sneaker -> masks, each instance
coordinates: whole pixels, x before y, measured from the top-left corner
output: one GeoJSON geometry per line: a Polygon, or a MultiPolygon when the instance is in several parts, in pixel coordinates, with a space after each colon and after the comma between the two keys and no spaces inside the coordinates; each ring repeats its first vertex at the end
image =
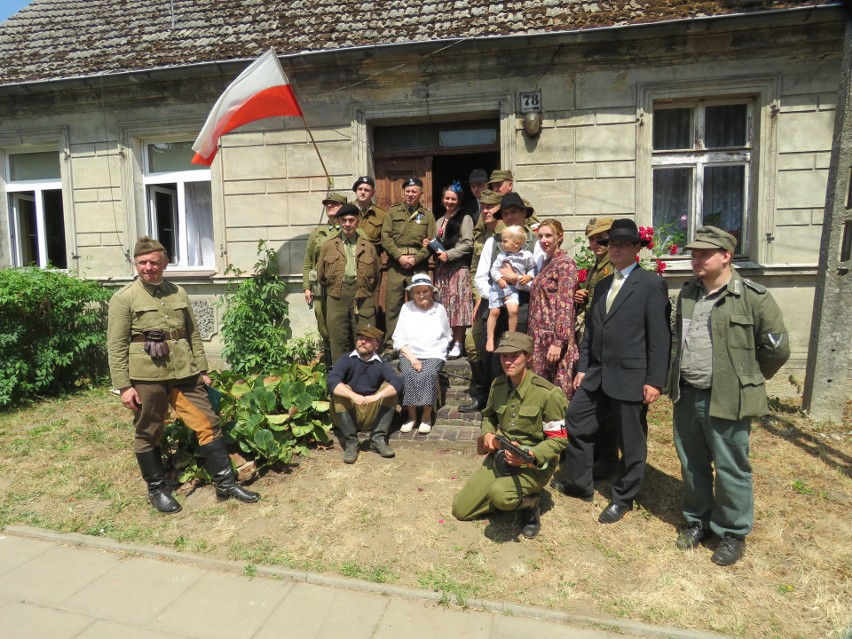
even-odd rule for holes
{"type": "Polygon", "coordinates": [[[448,358],[453,359],[460,358],[462,351],[462,347],[461,343],[456,341],[452,345],[448,353],[448,358]]]}
{"type": "Polygon", "coordinates": [[[422,434],[428,434],[432,429],[431,425],[427,423],[421,423],[418,428],[418,432],[422,434]]]}
{"type": "Polygon", "coordinates": [[[409,420],[404,423],[400,428],[400,432],[405,433],[409,433],[413,430],[415,425],[415,421],[413,420],[409,420]]]}
{"type": "Polygon", "coordinates": [[[745,541],[731,536],[725,536],[719,544],[711,557],[712,562],[720,566],[729,566],[734,564],[743,556],[745,548],[745,541]]]}

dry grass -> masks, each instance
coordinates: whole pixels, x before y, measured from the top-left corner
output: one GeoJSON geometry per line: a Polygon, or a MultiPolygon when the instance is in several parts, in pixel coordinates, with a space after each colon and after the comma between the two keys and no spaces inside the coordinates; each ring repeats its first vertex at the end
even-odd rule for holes
{"type": "Polygon", "coordinates": [[[174,516],[158,516],[148,505],[131,450],[132,432],[127,414],[107,392],[99,391],[0,415],[0,524],[24,524],[170,547],[258,564],[275,564],[440,591],[464,603],[470,596],[512,601],[580,613],[596,613],[750,638],[839,638],[852,624],[852,517],[852,423],[832,429],[805,421],[789,404],[755,426],[752,441],[756,489],[756,524],[743,562],[724,570],[709,562],[714,543],[683,554],[673,546],[679,513],[680,471],[671,441],[668,404],[662,403],[653,410],[648,471],[637,509],[616,526],[600,526],[595,519],[607,502],[608,487],[601,483],[593,505],[555,495],[546,498],[542,534],[534,541],[518,540],[519,527],[510,513],[473,523],[456,522],[449,513],[452,496],[480,461],[467,444],[398,443],[394,461],[366,452],[353,467],[341,464],[339,449],[315,452],[288,473],[268,474],[253,485],[264,497],[256,506],[217,502],[210,486],[180,491],[184,511],[174,516]]]}

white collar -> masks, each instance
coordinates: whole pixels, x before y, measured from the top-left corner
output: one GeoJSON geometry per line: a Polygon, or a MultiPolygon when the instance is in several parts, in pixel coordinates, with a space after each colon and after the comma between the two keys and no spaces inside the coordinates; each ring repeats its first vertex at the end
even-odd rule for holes
{"type": "MultiPolygon", "coordinates": [[[[365,362],[371,362],[369,361],[377,360],[382,361],[381,357],[379,356],[377,352],[372,353],[374,354],[365,362]]],[[[356,357],[360,359],[361,357],[355,348],[349,355],[349,357],[356,357]]]]}

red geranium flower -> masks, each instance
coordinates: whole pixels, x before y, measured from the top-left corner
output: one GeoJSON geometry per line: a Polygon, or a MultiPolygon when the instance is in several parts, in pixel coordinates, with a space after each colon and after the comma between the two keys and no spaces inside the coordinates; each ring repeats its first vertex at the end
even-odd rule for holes
{"type": "Polygon", "coordinates": [[[679,250],[679,249],[678,245],[673,243],[670,247],[669,251],[670,255],[677,255],[679,250]]]}
{"type": "Polygon", "coordinates": [[[585,283],[587,276],[588,270],[585,268],[578,271],[578,282],[581,283],[585,283]]]}

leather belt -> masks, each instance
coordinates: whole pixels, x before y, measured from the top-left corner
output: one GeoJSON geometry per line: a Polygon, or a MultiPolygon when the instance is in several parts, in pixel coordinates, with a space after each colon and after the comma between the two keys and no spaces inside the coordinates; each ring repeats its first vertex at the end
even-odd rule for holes
{"type": "MultiPolygon", "coordinates": [[[[167,332],[170,340],[187,339],[187,334],[185,329],[169,329],[167,332]]],[[[138,334],[131,336],[131,342],[143,342],[147,341],[146,337],[142,334],[138,334]]]]}

